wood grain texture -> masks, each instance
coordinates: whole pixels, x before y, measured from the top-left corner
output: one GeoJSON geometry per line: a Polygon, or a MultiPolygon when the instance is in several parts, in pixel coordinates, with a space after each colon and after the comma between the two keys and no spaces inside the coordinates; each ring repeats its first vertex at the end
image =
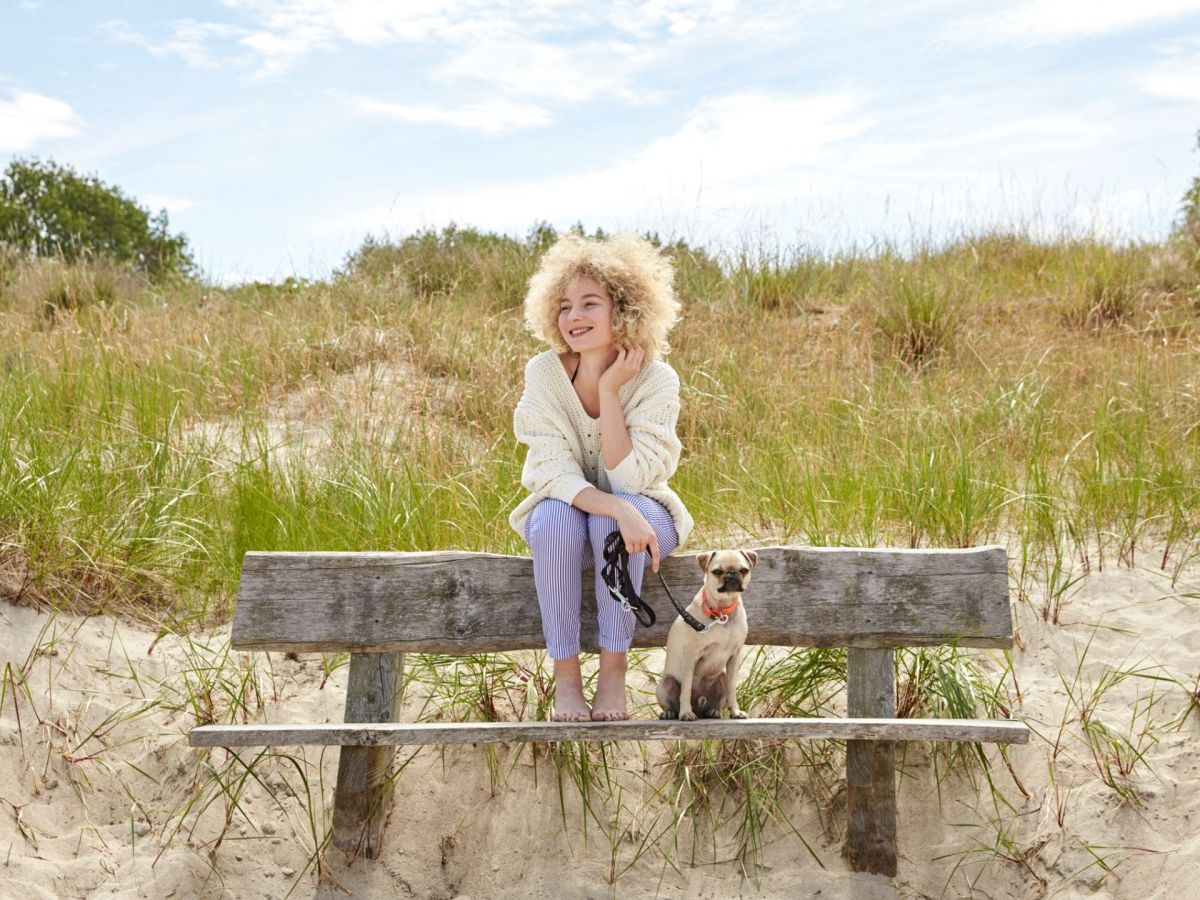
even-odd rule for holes
{"type": "MultiPolygon", "coordinates": [[[[480,553],[316,553],[250,552],[245,555],[232,633],[235,649],[311,652],[404,650],[416,652],[469,653],[541,648],[544,644],[530,558],[480,553]]],[[[759,560],[744,599],[750,623],[748,643],[796,646],[881,648],[952,643],[976,647],[1010,647],[1012,643],[1006,552],[1002,547],[920,550],[779,547],[758,549],[759,560]]],[[[657,576],[647,572],[642,593],[659,614],[656,626],[635,631],[634,647],[662,646],[675,614],[657,576]]],[[[680,604],[688,603],[701,583],[694,554],[663,560],[663,574],[680,604]]],[[[585,578],[582,642],[585,650],[598,650],[591,577],[585,578]]]]}
{"type": "MultiPolygon", "coordinates": [[[[847,741],[847,829],[844,852],[853,871],[895,876],[897,868],[896,802],[894,745],[891,740],[854,740],[847,741]]],[[[886,718],[894,715],[895,705],[894,650],[852,649],[847,650],[847,702],[849,715],[886,718]]]]}
{"type": "MultiPolygon", "coordinates": [[[[333,819],[333,843],[353,857],[365,852],[367,858],[377,858],[381,851],[384,826],[392,805],[393,783],[387,778],[395,753],[394,747],[350,745],[340,750],[333,819]]],[[[345,723],[391,723],[399,718],[404,686],[403,653],[353,654],[351,658],[344,718],[345,723]]]]}
{"type": "Polygon", "coordinates": [[[193,728],[188,737],[193,747],[216,747],[318,745],[372,746],[536,742],[636,740],[645,741],[711,738],[740,739],[780,738],[879,741],[946,741],[996,743],[1028,743],[1029,729],[1021,722],[1006,720],[848,718],[750,718],[742,720],[704,719],[691,722],[652,720],[572,723],[554,722],[443,723],[268,725],[210,725],[193,728]]]}

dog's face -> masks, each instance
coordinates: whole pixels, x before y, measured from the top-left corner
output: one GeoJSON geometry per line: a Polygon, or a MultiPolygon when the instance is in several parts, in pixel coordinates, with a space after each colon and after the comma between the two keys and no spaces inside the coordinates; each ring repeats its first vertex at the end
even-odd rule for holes
{"type": "Polygon", "coordinates": [[[703,574],[705,587],[710,595],[719,594],[742,593],[750,581],[751,571],[758,559],[755,551],[733,549],[701,554],[697,557],[703,574]]]}

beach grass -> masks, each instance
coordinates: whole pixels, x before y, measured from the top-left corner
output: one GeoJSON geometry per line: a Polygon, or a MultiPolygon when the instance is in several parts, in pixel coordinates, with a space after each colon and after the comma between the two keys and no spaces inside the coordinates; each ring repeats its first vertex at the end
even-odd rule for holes
{"type": "MultiPolygon", "coordinates": [[[[546,236],[535,229],[525,241],[451,228],[361,249],[332,282],[160,289],[99,264],[20,264],[6,275],[0,299],[0,540],[9,563],[27,568],[25,595],[83,607],[212,622],[226,616],[245,549],[468,549],[523,552],[504,517],[519,498],[520,450],[510,431],[523,361],[539,349],[520,326],[519,291],[546,236]]],[[[914,253],[824,258],[802,251],[742,251],[715,260],[681,243],[666,246],[679,263],[686,307],[671,359],[682,378],[684,459],[673,482],[697,518],[697,546],[727,539],[844,545],[967,546],[1017,536],[1026,576],[1048,574],[1042,560],[1072,552],[1099,567],[1112,558],[1133,561],[1144,543],[1166,544],[1163,567],[1193,557],[1200,495],[1196,272],[1182,263],[1169,279],[1158,261],[1174,248],[1067,240],[1046,244],[1016,235],[986,235],[914,253]]]]}
{"type": "MultiPolygon", "coordinates": [[[[118,614],[185,637],[188,663],[173,682],[130,704],[66,750],[82,758],[112,729],[145,714],[151,701],[202,723],[251,719],[276,700],[271,669],[190,634],[227,621],[246,550],[472,550],[525,554],[506,517],[520,498],[521,451],[510,429],[524,362],[541,348],[522,330],[520,304],[525,282],[552,235],[537,225],[522,239],[457,228],[365,243],[329,281],[215,287],[194,282],[158,287],[105,264],[0,259],[0,590],[6,598],[75,612],[118,614]]],[[[672,482],[698,522],[691,546],[801,544],[841,546],[960,547],[1001,542],[1011,553],[1013,594],[1052,624],[1088,570],[1153,564],[1172,584],[1200,550],[1200,260],[1191,247],[993,233],[932,245],[836,255],[750,243],[725,254],[658,238],[675,263],[684,311],[669,358],[681,376],[683,461],[672,482]]],[[[703,741],[669,752],[662,772],[631,787],[604,744],[528,751],[535,766],[552,765],[565,825],[611,846],[610,881],[641,860],[734,859],[750,874],[772,836],[797,833],[780,798],[801,790],[826,814],[837,804],[841,748],[833,741],[745,747],[703,741]]],[[[1082,661],[1058,674],[1069,702],[1045,743],[1061,827],[1073,789],[1054,779],[1068,743],[1121,802],[1137,808],[1155,736],[1180,723],[1165,712],[1163,696],[1197,691],[1137,662],[1088,671],[1082,661]],[[1136,703],[1117,717],[1104,698],[1128,683],[1141,686],[1136,703]]],[[[426,719],[544,718],[552,695],[540,659],[494,653],[455,661],[418,657],[408,669],[426,719]]],[[[1016,702],[1011,659],[944,648],[897,653],[898,703],[907,715],[1006,715],[1016,702]]],[[[203,757],[186,807],[164,815],[175,835],[211,806],[230,830],[242,795],[265,765],[286,769],[318,874],[329,839],[319,765],[302,756],[203,757]]],[[[811,648],[783,653],[749,652],[743,704],[765,715],[823,715],[844,705],[844,652],[811,648]]],[[[1005,861],[1047,878],[1015,839],[1024,816],[991,774],[1007,764],[1002,752],[933,747],[935,778],[985,776],[995,815],[969,824],[970,842],[952,871],[1005,861]]],[[[37,716],[24,661],[0,672],[0,704],[37,716]]],[[[485,763],[495,793],[518,757],[489,747],[485,763]]],[[[1082,837],[1077,843],[1102,881],[1119,862],[1082,837]]],[[[345,660],[326,659],[326,678],[345,660]]]]}

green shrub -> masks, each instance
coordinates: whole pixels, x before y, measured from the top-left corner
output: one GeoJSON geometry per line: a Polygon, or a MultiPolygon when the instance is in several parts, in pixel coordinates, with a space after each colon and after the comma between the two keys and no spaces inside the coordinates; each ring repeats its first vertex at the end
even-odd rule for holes
{"type": "Polygon", "coordinates": [[[349,255],[338,275],[342,278],[357,277],[372,281],[396,281],[407,286],[421,299],[427,301],[455,296],[476,296],[493,310],[518,307],[523,299],[527,282],[535,267],[538,254],[555,233],[546,226],[535,227],[524,241],[507,236],[482,232],[473,228],[460,228],[452,224],[439,231],[427,229],[394,242],[369,235],[360,248],[349,255]]]}
{"type": "Polygon", "coordinates": [[[729,280],[736,298],[742,303],[763,310],[775,310],[800,307],[809,299],[834,294],[846,294],[850,288],[852,265],[841,260],[829,259],[817,253],[801,248],[788,252],[777,250],[748,250],[744,248],[737,253],[730,266],[729,280]]]}
{"type": "Polygon", "coordinates": [[[890,276],[885,282],[880,303],[875,316],[875,327],[890,355],[916,370],[921,370],[949,348],[959,327],[961,316],[954,298],[946,284],[924,273],[909,273],[890,276]]]}
{"type": "Polygon", "coordinates": [[[41,308],[45,318],[53,320],[63,312],[77,313],[90,307],[110,307],[119,299],[137,296],[145,286],[136,274],[123,267],[102,261],[89,263],[81,262],[71,265],[55,265],[48,268],[40,289],[41,308]]]}
{"type": "Polygon", "coordinates": [[[1064,317],[1068,324],[1097,328],[1124,323],[1132,319],[1146,290],[1149,273],[1147,253],[1136,247],[1114,247],[1097,243],[1087,243],[1076,256],[1074,283],[1076,290],[1068,294],[1064,317]]]}
{"type": "Polygon", "coordinates": [[[76,261],[102,258],[124,263],[154,279],[192,274],[194,267],[184,235],[169,235],[167,214],[164,209],[153,215],[116,187],[101,182],[97,176],[80,176],[69,167],[46,161],[13,159],[0,179],[0,240],[28,256],[76,261]]]}
{"type": "MultiPolygon", "coordinates": [[[[1176,235],[1188,240],[1200,252],[1200,176],[1196,176],[1192,180],[1190,187],[1185,193],[1181,202],[1181,215],[1176,228],[1176,235]]],[[[1197,150],[1200,150],[1200,131],[1197,131],[1197,150]]]]}

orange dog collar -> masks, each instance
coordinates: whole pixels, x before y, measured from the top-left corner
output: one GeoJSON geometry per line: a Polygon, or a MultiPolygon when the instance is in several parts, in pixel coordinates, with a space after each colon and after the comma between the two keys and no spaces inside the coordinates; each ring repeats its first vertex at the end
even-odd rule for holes
{"type": "Polygon", "coordinates": [[[736,598],[729,606],[716,608],[710,607],[708,603],[708,598],[706,589],[702,589],[702,612],[707,616],[713,619],[717,619],[724,615],[729,615],[735,610],[740,601],[740,597],[736,598]]]}

